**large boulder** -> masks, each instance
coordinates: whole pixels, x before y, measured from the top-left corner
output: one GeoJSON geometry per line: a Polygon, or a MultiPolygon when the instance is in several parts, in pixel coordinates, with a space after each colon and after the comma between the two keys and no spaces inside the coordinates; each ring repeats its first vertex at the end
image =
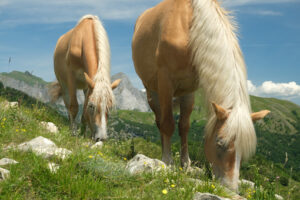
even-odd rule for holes
{"type": "Polygon", "coordinates": [[[129,172],[131,174],[137,174],[147,172],[153,173],[159,171],[163,169],[166,169],[166,165],[165,163],[161,161],[156,159],[152,159],[146,156],[141,154],[138,154],[134,157],[127,163],[126,168],[129,172]]]}
{"type": "Polygon", "coordinates": [[[63,148],[58,148],[55,143],[48,139],[41,136],[35,138],[28,142],[25,142],[19,145],[18,146],[17,148],[22,151],[33,151],[35,154],[43,156],[45,158],[56,156],[62,159],[64,159],[72,153],[71,151],[63,148]]]}

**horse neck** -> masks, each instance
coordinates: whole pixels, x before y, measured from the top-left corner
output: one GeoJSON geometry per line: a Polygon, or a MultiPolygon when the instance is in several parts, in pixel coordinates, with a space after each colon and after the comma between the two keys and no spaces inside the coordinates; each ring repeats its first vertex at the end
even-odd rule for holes
{"type": "Polygon", "coordinates": [[[247,78],[245,65],[235,32],[235,23],[230,16],[227,15],[226,11],[222,9],[216,1],[212,0],[191,0],[193,8],[193,19],[190,31],[190,37],[189,46],[192,53],[192,62],[198,72],[200,87],[204,89],[208,101],[213,101],[223,106],[228,109],[236,104],[248,104],[250,109],[250,106],[247,89],[247,78]]]}
{"type": "Polygon", "coordinates": [[[211,102],[215,102],[224,108],[231,111],[225,130],[229,140],[236,137],[236,145],[240,146],[245,145],[240,150],[242,157],[247,158],[255,151],[256,139],[254,130],[250,115],[251,107],[247,87],[247,78],[246,69],[242,53],[239,46],[235,31],[236,27],[232,17],[230,17],[226,11],[222,9],[217,1],[213,0],[191,0],[193,9],[193,18],[190,30],[189,43],[189,47],[192,54],[192,63],[198,73],[200,88],[203,90],[207,105],[209,108],[209,118],[207,128],[207,135],[211,134],[215,121],[215,114],[212,109],[211,102]]]}

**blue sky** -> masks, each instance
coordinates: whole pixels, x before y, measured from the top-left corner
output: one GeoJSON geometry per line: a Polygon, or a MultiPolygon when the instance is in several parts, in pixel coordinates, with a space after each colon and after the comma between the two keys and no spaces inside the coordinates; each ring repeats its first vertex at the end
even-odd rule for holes
{"type": "MultiPolygon", "coordinates": [[[[84,14],[97,14],[103,22],[110,40],[112,55],[112,61],[111,73],[125,72],[136,86],[142,89],[142,85],[134,70],[131,55],[131,39],[136,18],[146,9],[157,4],[160,0],[54,0],[50,1],[34,0],[0,0],[0,72],[8,72],[14,70],[34,72],[33,74],[41,77],[47,81],[55,80],[52,57],[56,42],[59,37],[73,27],[84,14]],[[9,57],[12,57],[12,63],[8,63],[9,57]]],[[[248,70],[248,84],[250,93],[258,96],[275,97],[290,100],[300,105],[300,0],[223,0],[223,5],[229,10],[233,11],[239,26],[239,39],[245,58],[248,70]]]]}

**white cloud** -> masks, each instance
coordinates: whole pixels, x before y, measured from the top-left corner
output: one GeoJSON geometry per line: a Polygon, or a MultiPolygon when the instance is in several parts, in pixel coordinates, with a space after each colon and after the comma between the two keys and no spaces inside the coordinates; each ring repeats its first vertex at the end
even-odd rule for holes
{"type": "Polygon", "coordinates": [[[250,94],[258,96],[269,97],[284,98],[289,100],[294,99],[300,99],[300,84],[299,86],[296,82],[282,83],[275,83],[271,81],[267,81],[263,82],[261,86],[255,86],[249,79],[248,81],[248,89],[250,94]]]}
{"type": "Polygon", "coordinates": [[[267,10],[250,10],[248,11],[243,12],[246,13],[252,14],[256,15],[267,16],[281,16],[284,14],[282,13],[277,11],[267,10]]]}

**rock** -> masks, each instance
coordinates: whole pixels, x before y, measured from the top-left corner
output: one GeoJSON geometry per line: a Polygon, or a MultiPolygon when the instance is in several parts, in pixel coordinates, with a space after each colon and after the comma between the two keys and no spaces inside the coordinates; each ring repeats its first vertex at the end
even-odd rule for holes
{"type": "Polygon", "coordinates": [[[18,106],[18,102],[12,102],[4,101],[2,104],[3,108],[6,109],[13,108],[17,108],[18,106]]]}
{"type": "Polygon", "coordinates": [[[145,172],[149,172],[153,173],[161,170],[166,168],[166,164],[160,160],[154,159],[149,158],[141,154],[138,154],[134,157],[127,163],[126,168],[129,172],[131,174],[137,174],[145,172]]]}
{"type": "Polygon", "coordinates": [[[44,128],[51,133],[58,133],[58,129],[56,125],[54,123],[50,122],[41,122],[42,127],[44,128]]]}
{"type": "Polygon", "coordinates": [[[195,194],[193,200],[230,200],[227,198],[220,197],[209,193],[202,193],[198,192],[196,193],[195,194]]]}
{"type": "Polygon", "coordinates": [[[203,175],[205,173],[203,169],[199,168],[200,167],[190,166],[192,167],[188,167],[186,171],[187,173],[188,174],[193,176],[194,175],[203,175]]]}
{"type": "Polygon", "coordinates": [[[50,163],[52,162],[48,163],[48,167],[49,169],[52,173],[56,173],[59,168],[59,165],[55,163],[50,163]]]}
{"type": "Polygon", "coordinates": [[[6,158],[2,158],[0,161],[0,166],[2,166],[12,164],[17,164],[18,162],[12,159],[6,158]]]}
{"type": "Polygon", "coordinates": [[[238,181],[239,187],[242,185],[246,185],[252,189],[254,188],[255,184],[254,182],[248,180],[242,179],[238,181]]]}
{"type": "Polygon", "coordinates": [[[45,158],[56,156],[62,159],[66,159],[65,158],[72,153],[71,151],[63,148],[58,148],[55,143],[48,139],[41,136],[38,137],[28,142],[25,142],[19,145],[18,146],[17,148],[22,151],[27,151],[32,150],[35,154],[43,156],[45,158]]]}
{"type": "Polygon", "coordinates": [[[2,168],[0,168],[0,181],[4,180],[8,178],[9,178],[10,174],[10,171],[2,168]]]}
{"type": "Polygon", "coordinates": [[[284,199],[281,195],[275,194],[275,198],[278,200],[284,200],[284,199]]]}
{"type": "Polygon", "coordinates": [[[97,148],[101,148],[103,146],[103,142],[102,141],[98,141],[100,142],[97,142],[93,145],[90,147],[93,149],[97,148]]]}

